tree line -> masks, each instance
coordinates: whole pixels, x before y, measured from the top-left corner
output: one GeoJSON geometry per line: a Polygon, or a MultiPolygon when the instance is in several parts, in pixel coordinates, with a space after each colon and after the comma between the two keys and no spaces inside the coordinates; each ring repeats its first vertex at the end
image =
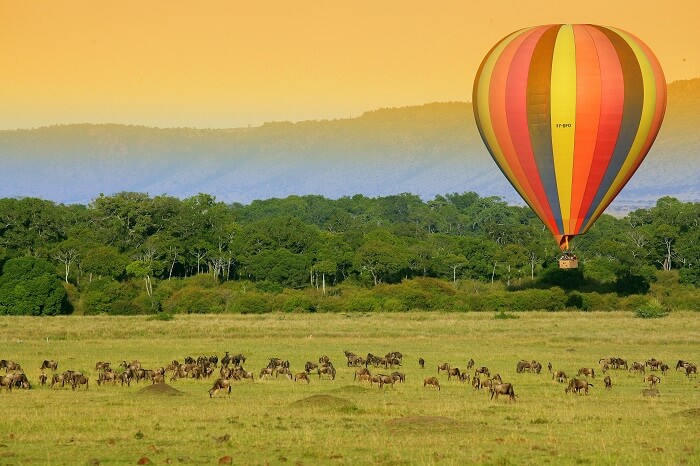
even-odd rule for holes
{"type": "Polygon", "coordinates": [[[70,312],[78,305],[86,312],[134,313],[160,311],[184,283],[198,283],[200,291],[219,287],[277,293],[287,290],[312,290],[322,296],[331,296],[344,286],[371,289],[415,279],[429,279],[452,284],[467,282],[504,287],[512,290],[544,283],[567,290],[578,289],[624,293],[645,293],[660,271],[674,272],[682,284],[700,285],[700,204],[663,197],[653,207],[634,211],[622,219],[603,214],[587,234],[576,238],[572,245],[582,264],[581,270],[565,275],[556,267],[560,251],[546,228],[528,207],[513,206],[496,197],[482,197],[472,192],[446,194],[427,201],[408,193],[374,198],[357,195],[333,200],[313,195],[259,200],[247,205],[221,203],[205,193],[185,199],[128,192],[112,195],[101,195],[87,205],[66,205],[36,198],[0,199],[0,314],[54,314],[70,312]],[[64,283],[57,287],[56,276],[64,283]]]}

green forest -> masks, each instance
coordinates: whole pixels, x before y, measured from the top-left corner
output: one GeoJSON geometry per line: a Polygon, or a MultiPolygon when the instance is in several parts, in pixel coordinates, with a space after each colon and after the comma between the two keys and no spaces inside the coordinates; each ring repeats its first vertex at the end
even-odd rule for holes
{"type": "Polygon", "coordinates": [[[674,309],[700,310],[700,204],[663,197],[652,208],[635,210],[622,219],[603,214],[588,233],[574,239],[572,249],[580,259],[580,269],[558,269],[559,250],[547,229],[528,207],[508,205],[499,197],[481,197],[474,192],[446,194],[427,201],[409,193],[373,198],[358,195],[331,200],[320,196],[294,196],[255,201],[247,205],[222,203],[206,193],[184,199],[131,192],[100,196],[87,205],[66,205],[35,198],[0,198],[0,315],[108,314],[113,315],[153,314],[154,318],[168,319],[179,313],[353,312],[426,310],[495,312],[502,316],[513,316],[510,311],[579,309],[593,311],[625,310],[662,315],[674,309]]]}

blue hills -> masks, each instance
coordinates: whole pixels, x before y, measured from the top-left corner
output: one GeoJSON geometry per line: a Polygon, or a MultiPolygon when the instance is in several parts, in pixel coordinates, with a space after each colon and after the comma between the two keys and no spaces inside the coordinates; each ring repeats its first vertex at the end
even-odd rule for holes
{"type": "MultiPolygon", "coordinates": [[[[331,198],[361,194],[372,197],[408,192],[430,199],[439,194],[474,191],[483,196],[500,196],[513,203],[523,203],[497,168],[484,147],[475,126],[470,103],[448,102],[369,111],[356,118],[296,122],[270,122],[257,127],[225,129],[163,128],[112,124],[80,124],[0,131],[0,197],[38,197],[62,203],[88,203],[101,193],[110,194],[122,191],[134,191],[185,197],[202,192],[211,194],[226,202],[248,203],[253,200],[292,195],[318,194],[331,198]]],[[[656,142],[645,161],[607,212],[620,213],[650,205],[663,196],[673,196],[686,201],[700,201],[700,79],[673,82],[668,86],[669,101],[665,120],[656,142]]]]}

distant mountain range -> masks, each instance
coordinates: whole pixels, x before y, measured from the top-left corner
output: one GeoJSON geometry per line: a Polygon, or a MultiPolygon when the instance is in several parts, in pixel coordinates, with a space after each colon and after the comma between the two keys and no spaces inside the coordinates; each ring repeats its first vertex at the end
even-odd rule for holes
{"type": "MultiPolygon", "coordinates": [[[[372,197],[407,192],[432,200],[435,195],[454,192],[475,191],[483,196],[501,196],[512,203],[523,203],[497,168],[485,148],[476,128],[470,103],[450,102],[370,111],[356,118],[316,121],[267,123],[259,127],[228,129],[156,128],[110,124],[63,125],[24,130],[0,131],[0,197],[38,197],[64,203],[88,203],[101,193],[110,194],[122,191],[134,191],[186,197],[202,192],[212,194],[222,201],[248,203],[253,200],[292,195],[319,194],[332,198],[362,194],[372,197]]],[[[673,82],[668,86],[669,100],[666,116],[659,137],[643,164],[607,212],[622,213],[654,203],[661,196],[674,196],[683,200],[700,201],[700,79],[673,82]]]]}

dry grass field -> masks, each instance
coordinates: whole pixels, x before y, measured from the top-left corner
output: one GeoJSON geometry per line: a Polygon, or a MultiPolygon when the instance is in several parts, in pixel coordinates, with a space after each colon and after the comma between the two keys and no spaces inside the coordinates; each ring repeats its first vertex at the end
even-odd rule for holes
{"type": "Polygon", "coordinates": [[[179,315],[172,321],[149,320],[144,317],[0,317],[0,358],[20,362],[33,385],[32,390],[0,390],[0,464],[134,464],[144,457],[155,464],[303,464],[700,464],[700,389],[697,381],[673,370],[678,358],[700,363],[700,314],[676,312],[662,319],[638,319],[627,313],[517,313],[517,319],[495,319],[493,314],[468,313],[200,315],[179,315]],[[225,350],[246,355],[245,368],[256,373],[256,381],[234,382],[232,393],[207,396],[212,380],[183,379],[168,383],[174,390],[136,382],[129,387],[96,385],[95,362],[138,359],[146,368],[160,367],[186,356],[223,355],[225,350]],[[406,383],[379,388],[353,382],[354,368],[347,368],[343,350],[381,355],[394,350],[402,351],[406,383]],[[445,361],[463,370],[470,358],[513,384],[518,401],[490,400],[487,392],[437,374],[436,365],[445,361]],[[642,396],[643,376],[623,370],[610,370],[613,388],[605,390],[598,360],[615,355],[631,362],[659,358],[672,367],[660,380],[658,397],[642,396]],[[315,361],[325,353],[339,369],[335,381],[312,375],[309,385],[284,379],[257,380],[257,375],[272,356],[290,360],[292,372],[301,372],[306,361],[315,361]],[[51,388],[36,385],[42,360],[57,359],[60,372],[67,369],[79,370],[91,377],[89,389],[51,388]],[[547,370],[547,362],[573,376],[581,366],[597,369],[589,395],[569,395],[547,370]],[[541,374],[515,372],[520,359],[540,361],[544,367],[541,374]],[[438,376],[442,390],[423,388],[423,377],[438,376]],[[426,360],[425,370],[418,367],[419,356],[426,360]]]}

